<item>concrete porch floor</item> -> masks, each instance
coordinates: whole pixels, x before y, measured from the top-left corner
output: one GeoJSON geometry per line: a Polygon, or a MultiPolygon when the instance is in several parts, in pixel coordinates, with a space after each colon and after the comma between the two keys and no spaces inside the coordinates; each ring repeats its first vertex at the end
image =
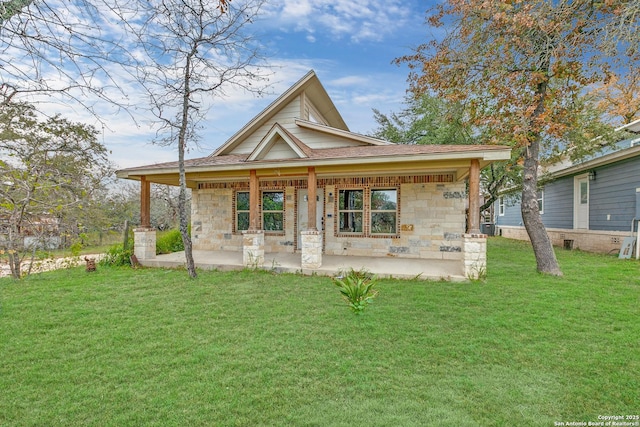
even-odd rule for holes
{"type": "MultiPolygon", "coordinates": [[[[266,253],[263,269],[279,272],[300,273],[308,275],[314,274],[329,276],[335,276],[352,268],[356,270],[363,268],[379,277],[389,277],[407,279],[414,278],[434,280],[464,281],[468,279],[463,275],[463,261],[413,259],[390,257],[372,257],[323,255],[322,266],[317,270],[301,270],[301,253],[266,253]]],[[[214,251],[193,250],[193,254],[196,267],[205,270],[240,270],[244,268],[242,261],[242,252],[214,251]]],[[[148,267],[156,267],[173,268],[185,266],[185,256],[183,251],[169,254],[157,255],[155,259],[141,260],[141,264],[148,267]]]]}

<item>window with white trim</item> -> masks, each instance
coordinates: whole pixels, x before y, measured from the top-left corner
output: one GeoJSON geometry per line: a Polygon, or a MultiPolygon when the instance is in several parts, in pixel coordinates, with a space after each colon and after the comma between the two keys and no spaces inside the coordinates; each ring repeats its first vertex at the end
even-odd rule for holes
{"type": "Polygon", "coordinates": [[[498,200],[498,212],[499,216],[504,216],[505,214],[505,202],[504,197],[500,196],[498,200]]]}
{"type": "Polygon", "coordinates": [[[542,214],[544,213],[544,190],[539,190],[537,195],[537,199],[538,203],[539,213],[542,214]]]}
{"type": "Polygon", "coordinates": [[[371,234],[395,234],[397,229],[397,189],[371,189],[370,206],[371,214],[371,219],[370,228],[371,234]]]}
{"type": "Polygon", "coordinates": [[[284,231],[284,191],[262,191],[262,219],[263,229],[266,231],[284,231]]]}

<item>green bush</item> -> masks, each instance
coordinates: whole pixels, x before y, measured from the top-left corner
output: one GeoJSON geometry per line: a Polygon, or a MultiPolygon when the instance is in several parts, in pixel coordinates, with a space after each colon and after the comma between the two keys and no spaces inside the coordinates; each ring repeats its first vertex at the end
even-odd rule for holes
{"type": "Polygon", "coordinates": [[[181,233],[178,229],[174,229],[160,235],[159,235],[156,241],[156,254],[165,254],[175,252],[184,251],[184,245],[182,239],[181,233]]]}
{"type": "Polygon", "coordinates": [[[99,261],[100,265],[107,266],[118,266],[131,265],[131,256],[133,255],[133,251],[134,243],[132,239],[129,240],[128,248],[125,250],[122,244],[117,244],[112,246],[107,250],[105,256],[99,261]]]}
{"type": "Polygon", "coordinates": [[[337,277],[333,279],[334,284],[339,287],[340,292],[352,311],[356,314],[361,314],[368,305],[372,303],[374,298],[378,295],[378,290],[374,289],[378,278],[364,269],[358,270],[351,269],[347,274],[337,277]]]}

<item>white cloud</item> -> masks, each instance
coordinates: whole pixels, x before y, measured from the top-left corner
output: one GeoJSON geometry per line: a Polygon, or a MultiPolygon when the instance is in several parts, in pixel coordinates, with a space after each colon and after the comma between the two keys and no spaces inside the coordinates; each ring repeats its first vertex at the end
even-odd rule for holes
{"type": "Polygon", "coordinates": [[[369,41],[380,41],[386,36],[402,28],[412,16],[412,7],[402,0],[275,0],[267,6],[265,22],[269,22],[276,27],[290,29],[297,32],[307,32],[327,33],[338,39],[345,37],[354,42],[369,41]]]}

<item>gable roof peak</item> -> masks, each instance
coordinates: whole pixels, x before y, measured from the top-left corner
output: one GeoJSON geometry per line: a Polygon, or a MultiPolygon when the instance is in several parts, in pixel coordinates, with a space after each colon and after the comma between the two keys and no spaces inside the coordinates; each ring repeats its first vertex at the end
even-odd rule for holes
{"type": "Polygon", "coordinates": [[[253,161],[266,159],[270,157],[270,152],[281,140],[288,148],[289,153],[279,153],[277,158],[308,158],[313,154],[313,150],[288,131],[278,123],[275,123],[269,131],[256,147],[252,153],[247,157],[246,161],[253,161]]]}
{"type": "Polygon", "coordinates": [[[321,112],[327,121],[329,126],[346,131],[349,130],[346,124],[323,86],[317,76],[314,70],[311,70],[272,102],[208,157],[213,157],[229,153],[246,138],[256,131],[276,115],[280,111],[293,101],[297,97],[304,93],[305,97],[309,99],[314,105],[321,105],[325,108],[321,112]]]}

